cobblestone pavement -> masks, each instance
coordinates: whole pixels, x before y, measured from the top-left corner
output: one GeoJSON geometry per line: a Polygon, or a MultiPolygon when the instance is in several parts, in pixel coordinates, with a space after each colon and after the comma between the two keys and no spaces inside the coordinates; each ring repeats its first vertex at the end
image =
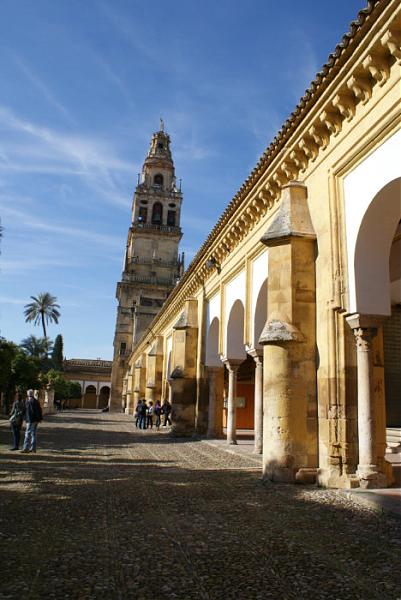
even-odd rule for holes
{"type": "Polygon", "coordinates": [[[8,452],[9,433],[5,420],[1,424],[1,466],[0,525],[2,553],[0,564],[0,599],[133,599],[137,600],[192,599],[252,600],[257,599],[392,599],[401,598],[400,579],[401,521],[395,516],[378,513],[335,491],[286,485],[262,485],[254,461],[193,440],[173,440],[165,433],[135,432],[131,418],[124,415],[102,414],[92,411],[76,411],[46,418],[39,428],[39,447],[37,455],[8,452]]]}

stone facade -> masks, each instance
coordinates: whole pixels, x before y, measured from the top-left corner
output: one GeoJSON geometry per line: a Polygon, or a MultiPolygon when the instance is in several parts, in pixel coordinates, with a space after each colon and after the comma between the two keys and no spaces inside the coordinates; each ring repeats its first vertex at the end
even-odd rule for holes
{"type": "Polygon", "coordinates": [[[135,345],[126,362],[125,387],[141,390],[150,379],[157,390],[154,397],[170,398],[173,405],[173,432],[180,435],[205,434],[211,436],[226,435],[228,443],[237,443],[239,415],[246,411],[250,396],[238,390],[253,389],[255,452],[263,452],[263,476],[268,479],[292,482],[314,482],[333,487],[377,487],[392,483],[391,465],[386,461],[386,414],[391,414],[392,427],[401,427],[396,411],[386,404],[401,396],[393,359],[385,361],[390,349],[400,347],[397,313],[401,304],[401,271],[399,253],[400,194],[401,190],[400,5],[394,0],[371,0],[346,34],[244,184],[228,206],[144,337],[135,345]],[[148,353],[157,339],[159,368],[148,353]]]}
{"type": "Polygon", "coordinates": [[[111,377],[112,362],[99,359],[94,360],[90,359],[70,359],[63,362],[63,374],[66,379],[80,384],[82,393],[81,399],[73,399],[69,401],[69,408],[79,408],[100,409],[108,406],[110,397],[111,377]]]}
{"type": "Polygon", "coordinates": [[[170,139],[165,130],[162,120],[160,130],[153,134],[150,146],[134,196],[132,208],[132,221],[128,234],[122,277],[117,286],[116,295],[118,302],[114,347],[112,379],[111,407],[116,410],[126,409],[132,398],[126,398],[126,389],[123,395],[123,378],[128,364],[127,360],[133,347],[148,329],[152,321],[159,311],[182,274],[184,258],[178,256],[178,245],[182,235],[180,227],[180,217],[182,198],[181,190],[177,188],[173,161],[170,148],[170,139]]]}

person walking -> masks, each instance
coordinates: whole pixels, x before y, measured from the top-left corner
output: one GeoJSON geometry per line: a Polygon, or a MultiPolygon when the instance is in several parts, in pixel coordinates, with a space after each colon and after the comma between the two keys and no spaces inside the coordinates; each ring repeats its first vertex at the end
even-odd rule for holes
{"type": "Polygon", "coordinates": [[[139,400],[136,406],[135,413],[135,426],[137,429],[140,425],[141,409],[142,404],[142,400],[139,400]]]}
{"type": "Polygon", "coordinates": [[[10,425],[13,437],[13,446],[10,450],[14,451],[19,449],[20,436],[25,410],[25,403],[20,394],[19,393],[13,403],[10,414],[10,425]]]}
{"type": "Polygon", "coordinates": [[[160,431],[161,417],[161,406],[160,401],[156,401],[154,409],[154,413],[156,417],[156,423],[155,423],[157,432],[158,431],[160,431]]]}
{"type": "Polygon", "coordinates": [[[164,420],[163,427],[165,427],[169,424],[171,425],[172,423],[170,417],[172,407],[169,401],[165,400],[162,407],[162,413],[164,416],[164,420]]]}
{"type": "Polygon", "coordinates": [[[147,427],[147,412],[148,408],[145,399],[143,399],[141,404],[140,413],[140,417],[139,428],[142,429],[146,429],[147,427]]]}
{"type": "Polygon", "coordinates": [[[36,453],[37,437],[37,427],[39,422],[42,421],[42,410],[39,401],[34,396],[33,390],[28,390],[27,396],[27,400],[25,404],[25,414],[26,428],[24,442],[22,452],[32,452],[36,453]]]}
{"type": "Polygon", "coordinates": [[[147,414],[147,428],[153,428],[153,415],[154,411],[153,402],[149,400],[149,404],[147,414]]]}

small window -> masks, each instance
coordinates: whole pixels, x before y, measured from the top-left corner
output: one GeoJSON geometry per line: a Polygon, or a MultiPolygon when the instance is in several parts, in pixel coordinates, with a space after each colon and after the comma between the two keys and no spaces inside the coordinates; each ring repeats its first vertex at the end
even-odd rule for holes
{"type": "Polygon", "coordinates": [[[120,356],[125,356],[126,352],[126,344],[125,342],[121,342],[120,347],[120,356]]]}
{"type": "Polygon", "coordinates": [[[147,208],[143,206],[142,205],[139,209],[138,220],[138,222],[142,223],[146,223],[147,219],[147,208]]]}
{"type": "Polygon", "coordinates": [[[172,203],[171,202],[168,206],[171,208],[175,208],[176,206],[176,204],[172,203]]]}
{"type": "Polygon", "coordinates": [[[175,226],[176,212],[173,210],[169,210],[167,216],[167,225],[170,226],[175,226]]]}
{"type": "Polygon", "coordinates": [[[141,205],[147,205],[148,204],[148,200],[141,200],[141,205]]]}
{"type": "Polygon", "coordinates": [[[158,142],[157,147],[159,148],[157,149],[163,150],[164,148],[164,144],[162,142],[158,142]]]}
{"type": "Polygon", "coordinates": [[[153,205],[152,216],[152,224],[160,225],[162,223],[163,209],[162,204],[158,202],[157,202],[153,205]]]}
{"type": "Polygon", "coordinates": [[[164,185],[163,184],[163,175],[161,174],[156,174],[154,177],[154,184],[160,186],[164,185]]]}

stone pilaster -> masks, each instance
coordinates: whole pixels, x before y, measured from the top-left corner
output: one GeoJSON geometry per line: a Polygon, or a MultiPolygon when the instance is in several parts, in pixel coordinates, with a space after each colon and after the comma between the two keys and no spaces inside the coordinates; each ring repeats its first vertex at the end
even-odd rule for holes
{"type": "Polygon", "coordinates": [[[290,482],[310,482],[315,480],[317,467],[316,349],[315,234],[311,221],[307,201],[307,191],[305,186],[298,182],[292,182],[283,188],[280,208],[261,240],[269,248],[268,309],[268,318],[259,342],[264,346],[264,409],[263,476],[268,479],[290,482]]]}
{"type": "Polygon", "coordinates": [[[172,415],[172,434],[176,436],[185,436],[192,435],[195,430],[196,396],[197,392],[196,366],[198,338],[197,315],[197,301],[193,299],[186,301],[184,310],[173,329],[173,369],[169,379],[171,393],[172,415]]]}
{"type": "Polygon", "coordinates": [[[163,358],[163,338],[159,335],[153,343],[152,346],[147,355],[146,393],[145,394],[146,400],[154,402],[157,400],[161,400],[162,380],[163,358]]]}
{"type": "Polygon", "coordinates": [[[208,383],[209,400],[208,407],[208,419],[207,438],[221,438],[223,435],[222,419],[223,415],[224,393],[224,367],[207,367],[208,383]]]}
{"type": "Polygon", "coordinates": [[[386,487],[387,483],[386,477],[379,467],[378,453],[377,432],[376,426],[377,418],[374,399],[373,372],[372,345],[372,339],[377,333],[378,318],[356,314],[348,317],[347,321],[354,333],[356,343],[357,355],[358,408],[358,439],[359,459],[357,471],[360,487],[365,488],[377,488],[386,487]]]}

